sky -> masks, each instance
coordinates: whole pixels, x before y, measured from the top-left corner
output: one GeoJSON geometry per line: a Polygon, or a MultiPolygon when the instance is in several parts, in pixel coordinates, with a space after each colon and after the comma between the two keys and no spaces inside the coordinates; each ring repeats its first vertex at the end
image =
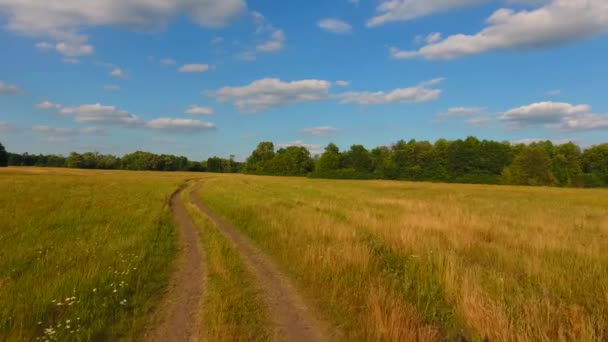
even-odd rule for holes
{"type": "Polygon", "coordinates": [[[276,147],[297,145],[319,154],[330,141],[345,149],[356,143],[371,148],[404,140],[462,139],[470,135],[499,141],[526,142],[549,139],[558,143],[573,141],[585,147],[608,141],[608,1],[600,0],[95,0],[0,0],[0,142],[11,152],[67,154],[72,151],[96,151],[121,155],[139,150],[182,155],[198,161],[214,156],[245,158],[260,141],[273,141],[276,147]]]}

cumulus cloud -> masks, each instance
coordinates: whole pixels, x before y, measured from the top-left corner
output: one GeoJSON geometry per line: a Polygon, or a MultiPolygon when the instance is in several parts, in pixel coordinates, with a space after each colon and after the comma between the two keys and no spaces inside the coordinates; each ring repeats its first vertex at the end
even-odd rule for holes
{"type": "Polygon", "coordinates": [[[0,12],[6,13],[8,24],[8,29],[17,33],[33,37],[47,38],[56,41],[55,49],[62,53],[70,55],[81,55],[93,53],[93,47],[87,43],[88,37],[80,33],[81,28],[103,26],[107,25],[125,27],[140,30],[155,30],[162,29],[177,15],[183,14],[201,26],[210,27],[223,27],[247,8],[244,0],[108,0],[66,0],[50,2],[46,0],[0,0],[0,12]]]}
{"type": "Polygon", "coordinates": [[[487,20],[487,26],[479,32],[471,35],[463,34],[451,35],[444,39],[424,46],[418,50],[410,51],[403,51],[393,47],[389,50],[393,58],[404,59],[419,57],[436,60],[446,60],[493,50],[525,50],[545,48],[570,43],[602,34],[608,32],[608,3],[604,0],[554,0],[538,9],[516,11],[504,8],[495,11],[487,20]]]}
{"type": "Polygon", "coordinates": [[[349,81],[339,80],[335,82],[336,85],[342,87],[346,87],[350,85],[351,83],[349,81]]]}
{"type": "Polygon", "coordinates": [[[126,74],[123,69],[117,68],[113,68],[110,72],[110,76],[117,78],[126,78],[126,74]]]}
{"type": "Polygon", "coordinates": [[[290,142],[281,144],[277,144],[278,149],[279,148],[285,148],[294,146],[299,147],[303,147],[307,149],[310,153],[314,155],[323,153],[322,152],[322,146],[317,144],[308,144],[301,140],[298,140],[290,142]]]}
{"type": "Polygon", "coordinates": [[[165,58],[161,60],[160,63],[166,65],[175,65],[176,63],[177,62],[173,59],[169,58],[165,58]]]}
{"type": "Polygon", "coordinates": [[[367,26],[372,27],[379,26],[390,22],[411,20],[420,17],[460,7],[468,6],[484,2],[489,0],[382,0],[376,9],[377,15],[367,21],[367,26]]]}
{"type": "Polygon", "coordinates": [[[267,41],[257,45],[255,49],[259,52],[275,52],[280,51],[283,47],[286,39],[283,30],[275,30],[267,41]]]}
{"type": "Polygon", "coordinates": [[[42,125],[37,126],[33,126],[32,129],[34,131],[45,136],[44,141],[53,143],[66,142],[73,140],[74,137],[81,136],[103,136],[107,134],[107,133],[104,129],[96,127],[87,127],[78,129],[72,128],[58,128],[42,125]]]}
{"type": "Polygon", "coordinates": [[[438,99],[443,91],[431,87],[436,85],[444,79],[435,79],[433,80],[427,81],[413,87],[395,89],[388,92],[381,91],[373,92],[368,91],[356,92],[348,92],[337,95],[337,97],[341,103],[353,103],[363,105],[377,105],[391,103],[416,103],[432,101],[438,99]]]}
{"type": "Polygon", "coordinates": [[[486,108],[484,107],[453,107],[451,108],[450,108],[446,111],[439,114],[440,117],[450,117],[465,116],[469,116],[478,115],[484,112],[485,112],[486,108]]]}
{"type": "Polygon", "coordinates": [[[328,136],[333,134],[340,130],[332,126],[321,126],[319,127],[305,128],[301,130],[302,133],[311,135],[316,136],[328,136]]]}
{"type": "Polygon", "coordinates": [[[96,104],[88,104],[75,107],[64,107],[60,110],[60,114],[73,116],[75,122],[84,123],[93,123],[111,125],[119,125],[130,126],[137,125],[142,123],[142,119],[137,116],[114,106],[105,106],[98,103],[96,104]]]}
{"type": "Polygon", "coordinates": [[[286,36],[284,31],[273,26],[260,12],[252,11],[251,14],[256,28],[255,33],[264,37],[264,40],[256,45],[254,51],[250,49],[237,54],[237,58],[242,60],[251,61],[256,59],[256,53],[274,53],[282,50],[286,41],[286,36]]]}
{"type": "Polygon", "coordinates": [[[179,72],[186,73],[200,73],[208,71],[210,67],[208,64],[186,64],[181,66],[178,70],[179,72]]]}
{"type": "Polygon", "coordinates": [[[352,32],[352,26],[346,22],[338,19],[331,18],[327,18],[319,21],[317,24],[320,28],[328,32],[339,34],[344,34],[352,32]]]}
{"type": "Polygon", "coordinates": [[[36,105],[37,108],[42,109],[60,109],[61,107],[61,105],[48,101],[44,101],[36,105]]]}
{"type": "Polygon", "coordinates": [[[498,119],[506,123],[509,127],[517,129],[537,125],[543,125],[548,128],[569,131],[580,131],[604,129],[608,129],[608,114],[596,114],[591,112],[591,106],[585,104],[581,105],[574,105],[562,102],[539,102],[509,110],[503,113],[498,119]]]}
{"type": "Polygon", "coordinates": [[[201,116],[205,116],[214,114],[214,110],[213,109],[209,107],[204,107],[195,105],[191,105],[185,112],[187,114],[201,116]]]}
{"type": "Polygon", "coordinates": [[[6,83],[5,82],[0,80],[0,94],[17,94],[21,92],[23,90],[17,86],[12,84],[6,83]]]}
{"type": "Polygon", "coordinates": [[[224,87],[216,91],[212,94],[219,102],[233,102],[238,109],[243,112],[257,112],[265,110],[269,108],[278,107],[290,104],[318,101],[329,98],[330,81],[312,79],[287,82],[274,78],[264,78],[266,79],[257,80],[245,86],[237,87],[224,87]]]}
{"type": "Polygon", "coordinates": [[[430,44],[438,42],[442,37],[441,33],[437,32],[433,33],[432,33],[425,36],[419,35],[415,37],[414,41],[416,44],[420,44],[425,43],[430,44]]]}
{"type": "Polygon", "coordinates": [[[145,125],[145,127],[156,130],[160,130],[175,133],[182,133],[191,134],[205,131],[214,130],[215,126],[213,123],[196,120],[188,119],[164,118],[160,118],[149,121],[145,125]]]}

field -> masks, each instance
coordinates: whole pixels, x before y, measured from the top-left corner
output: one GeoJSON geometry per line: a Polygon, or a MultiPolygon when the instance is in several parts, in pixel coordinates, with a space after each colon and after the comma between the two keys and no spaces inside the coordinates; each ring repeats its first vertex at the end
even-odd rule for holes
{"type": "Polygon", "coordinates": [[[202,264],[201,299],[193,318],[201,329],[194,333],[204,340],[284,340],[300,331],[287,318],[292,315],[309,330],[330,340],[423,341],[441,340],[542,341],[600,341],[608,339],[608,190],[593,190],[372,181],[345,181],[218,174],[68,170],[29,168],[10,168],[0,171],[0,218],[0,340],[134,340],[155,324],[156,314],[172,291],[164,291],[185,252],[169,204],[171,196],[181,186],[180,201],[196,229],[202,264]],[[294,310],[281,315],[281,307],[294,310]]]}

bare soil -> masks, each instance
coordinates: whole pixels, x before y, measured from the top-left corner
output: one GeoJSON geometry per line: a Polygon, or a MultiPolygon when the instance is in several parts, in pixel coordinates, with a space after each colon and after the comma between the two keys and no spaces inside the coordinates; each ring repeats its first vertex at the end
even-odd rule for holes
{"type": "Polygon", "coordinates": [[[198,230],[188,214],[180,199],[182,188],[171,197],[171,208],[178,228],[180,251],[170,283],[162,300],[153,315],[153,319],[141,337],[142,341],[162,342],[171,341],[178,342],[182,341],[187,342],[198,341],[200,329],[199,322],[201,321],[199,314],[205,281],[204,256],[200,249],[198,230]]]}
{"type": "Polygon", "coordinates": [[[307,307],[294,287],[278,269],[274,263],[265,255],[246,237],[241,234],[236,228],[208,208],[196,194],[200,187],[191,193],[191,201],[216,224],[221,233],[235,245],[241,256],[244,263],[254,276],[263,295],[263,299],[276,331],[275,339],[286,341],[302,342],[336,340],[336,333],[330,333],[329,325],[317,320],[311,310],[307,307]]]}

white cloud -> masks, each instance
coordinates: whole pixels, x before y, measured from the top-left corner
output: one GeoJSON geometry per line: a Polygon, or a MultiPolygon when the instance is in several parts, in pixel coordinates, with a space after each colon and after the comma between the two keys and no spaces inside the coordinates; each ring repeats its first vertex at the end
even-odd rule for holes
{"type": "Polygon", "coordinates": [[[196,120],[188,119],[160,118],[147,122],[145,125],[145,127],[152,129],[165,131],[175,133],[184,133],[191,134],[205,131],[214,130],[215,126],[213,123],[196,120]]]}
{"type": "Polygon", "coordinates": [[[270,37],[267,41],[256,46],[256,50],[259,52],[275,52],[280,51],[283,47],[286,39],[283,30],[277,30],[272,33],[270,37]]]}
{"type": "Polygon", "coordinates": [[[332,126],[321,126],[319,127],[315,127],[302,129],[301,131],[302,133],[311,135],[316,136],[328,136],[340,130],[332,126]]]}
{"type": "Polygon", "coordinates": [[[114,69],[110,71],[110,76],[118,78],[126,78],[126,74],[123,69],[118,68],[114,68],[114,69]]]}
{"type": "Polygon", "coordinates": [[[121,89],[119,85],[104,85],[103,88],[104,91],[111,92],[116,92],[120,90],[121,89]]]}
{"type": "Polygon", "coordinates": [[[561,95],[561,90],[555,89],[557,90],[551,90],[546,92],[546,95],[551,96],[557,96],[561,95]]]}
{"type": "Polygon", "coordinates": [[[191,115],[197,115],[202,116],[211,115],[215,112],[214,111],[213,109],[209,107],[205,107],[194,105],[192,105],[184,112],[191,115]]]}
{"type": "Polygon", "coordinates": [[[440,113],[439,116],[443,117],[469,116],[478,115],[484,112],[487,109],[484,107],[453,107],[451,108],[450,108],[445,112],[440,113]]]}
{"type": "Polygon", "coordinates": [[[181,66],[178,70],[179,72],[186,73],[199,73],[208,71],[210,67],[209,66],[208,64],[186,64],[181,66]]]}
{"type": "Polygon", "coordinates": [[[395,89],[389,92],[380,91],[374,92],[365,91],[361,92],[348,92],[337,95],[337,97],[341,103],[353,103],[363,105],[375,105],[391,103],[415,103],[432,101],[438,99],[443,91],[429,87],[433,86],[442,81],[444,79],[435,79],[430,81],[425,82],[413,87],[395,89]]]}
{"type": "Polygon", "coordinates": [[[488,26],[478,33],[472,35],[460,34],[452,35],[435,43],[430,43],[418,50],[412,51],[404,51],[394,48],[389,49],[393,58],[402,59],[420,57],[431,59],[446,60],[493,50],[517,50],[546,48],[574,42],[596,36],[608,32],[608,3],[604,0],[553,0],[548,4],[534,10],[522,10],[517,12],[513,10],[504,8],[496,11],[487,19],[488,26]]]}
{"type": "Polygon", "coordinates": [[[78,134],[78,131],[74,129],[70,128],[55,128],[47,126],[35,126],[31,128],[33,129],[32,130],[37,132],[42,133],[49,135],[56,136],[70,136],[78,134]]]}
{"type": "Polygon", "coordinates": [[[348,0],[349,3],[355,5],[355,6],[359,6],[360,2],[360,0],[348,0]]]}
{"type": "Polygon", "coordinates": [[[435,13],[455,8],[462,7],[484,2],[489,0],[382,0],[376,9],[378,14],[366,22],[368,27],[380,26],[389,22],[410,20],[435,13]]]}
{"type": "Polygon", "coordinates": [[[175,65],[176,63],[177,62],[173,59],[169,58],[165,58],[161,60],[160,63],[166,65],[175,65]]]}
{"type": "Polygon", "coordinates": [[[164,28],[175,17],[182,14],[202,26],[209,27],[222,27],[244,11],[246,4],[244,0],[89,0],[63,0],[50,2],[46,0],[0,0],[0,12],[6,13],[8,29],[14,32],[32,37],[47,38],[56,42],[56,50],[69,55],[85,55],[93,52],[93,47],[87,43],[88,37],[78,32],[83,28],[103,26],[107,25],[125,27],[140,30],[156,30],[164,28]]]}
{"type": "Polygon", "coordinates": [[[41,50],[47,50],[54,49],[54,45],[48,42],[43,41],[35,44],[35,47],[41,50]]]}
{"type": "Polygon", "coordinates": [[[66,115],[72,115],[75,122],[84,123],[94,123],[112,125],[121,125],[130,126],[142,124],[142,120],[137,116],[113,106],[105,106],[98,103],[96,104],[89,104],[76,107],[65,107],[60,110],[60,113],[66,115]]]}
{"type": "Polygon", "coordinates": [[[502,114],[498,119],[504,122],[510,127],[517,129],[535,125],[543,125],[547,128],[568,131],[580,131],[604,129],[608,129],[608,114],[595,114],[591,112],[591,106],[585,104],[581,105],[574,105],[562,102],[540,102],[508,110],[502,114]]]}
{"type": "Polygon", "coordinates": [[[323,80],[318,80],[314,79],[285,82],[275,78],[267,78],[265,79],[257,80],[245,86],[237,87],[223,87],[212,94],[219,102],[233,102],[238,109],[243,112],[259,112],[274,107],[278,107],[290,104],[318,101],[326,99],[330,96],[328,93],[331,86],[331,82],[323,80]]]}
{"type": "Polygon", "coordinates": [[[350,85],[351,83],[349,81],[339,80],[335,82],[336,85],[342,87],[346,87],[350,85]]]}
{"type": "Polygon", "coordinates": [[[344,21],[337,19],[330,18],[326,18],[319,21],[317,24],[320,28],[331,33],[342,34],[350,33],[352,30],[352,26],[344,21]]]}
{"type": "Polygon", "coordinates": [[[10,84],[6,83],[5,82],[0,80],[0,94],[17,94],[21,92],[23,90],[22,89],[15,85],[10,84]]]}
{"type": "Polygon", "coordinates": [[[49,101],[44,101],[36,105],[37,108],[42,109],[60,109],[62,106],[59,104],[53,103],[49,101]]]}
{"type": "Polygon", "coordinates": [[[473,126],[481,127],[486,126],[490,124],[492,120],[489,116],[477,116],[479,117],[474,117],[467,120],[465,121],[469,124],[473,126]]]}
{"type": "Polygon", "coordinates": [[[94,136],[103,136],[107,135],[107,131],[105,129],[97,127],[86,127],[80,129],[79,132],[81,135],[94,136]]]}
{"type": "Polygon", "coordinates": [[[55,49],[62,54],[66,56],[73,57],[83,56],[90,55],[94,52],[94,47],[89,44],[85,44],[77,42],[61,42],[56,44],[55,49]]]}
{"type": "Polygon", "coordinates": [[[441,33],[437,32],[429,34],[426,36],[417,35],[414,40],[417,44],[425,43],[430,44],[438,42],[442,37],[441,33]]]}
{"type": "Polygon", "coordinates": [[[297,140],[290,142],[281,144],[277,144],[278,149],[279,148],[285,148],[294,146],[299,147],[303,147],[307,149],[310,153],[314,155],[323,153],[322,152],[322,146],[317,144],[309,144],[305,143],[301,140],[297,140]]]}

